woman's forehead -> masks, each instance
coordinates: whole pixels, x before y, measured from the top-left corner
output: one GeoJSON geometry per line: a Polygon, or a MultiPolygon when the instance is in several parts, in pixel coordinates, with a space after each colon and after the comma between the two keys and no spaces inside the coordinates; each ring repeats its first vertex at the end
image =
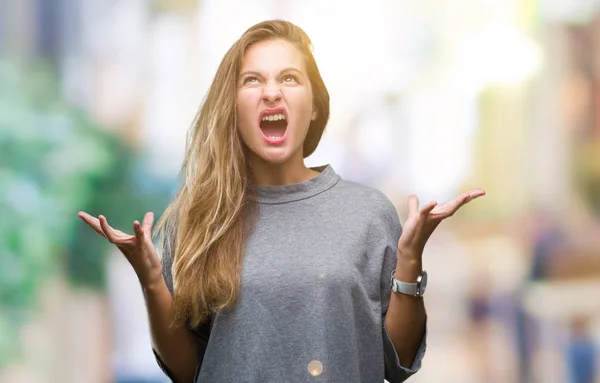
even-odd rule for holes
{"type": "Polygon", "coordinates": [[[277,39],[279,40],[267,40],[256,43],[249,47],[243,57],[241,72],[248,71],[252,71],[262,73],[280,72],[289,68],[292,68],[302,72],[304,71],[304,59],[302,54],[299,49],[292,44],[285,40],[277,39]]]}

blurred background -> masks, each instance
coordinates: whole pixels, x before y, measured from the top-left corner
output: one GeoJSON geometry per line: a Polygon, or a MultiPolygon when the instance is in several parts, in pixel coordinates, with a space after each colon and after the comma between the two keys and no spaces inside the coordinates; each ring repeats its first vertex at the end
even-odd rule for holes
{"type": "Polygon", "coordinates": [[[183,155],[185,133],[225,51],[249,26],[264,19],[285,18],[301,26],[314,41],[315,55],[332,98],[331,120],[318,150],[307,160],[309,165],[331,164],[343,177],[381,189],[395,202],[402,219],[408,194],[416,193],[422,201],[445,201],[473,186],[485,188],[487,196],[470,204],[438,228],[426,249],[425,266],[431,278],[426,300],[429,316],[429,347],[422,369],[410,382],[599,382],[600,298],[600,1],[596,0],[138,0],[0,0],[0,383],[90,382],[141,383],[167,382],[152,357],[144,306],[136,277],[122,256],[75,217],[78,210],[106,215],[113,226],[126,230],[148,210],[160,215],[177,187],[177,174],[183,155]]]}

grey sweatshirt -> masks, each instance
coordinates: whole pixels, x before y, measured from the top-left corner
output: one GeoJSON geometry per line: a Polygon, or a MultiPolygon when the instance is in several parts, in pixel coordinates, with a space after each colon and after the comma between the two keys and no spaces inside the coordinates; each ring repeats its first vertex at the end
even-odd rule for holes
{"type": "MultiPolygon", "coordinates": [[[[318,176],[298,184],[279,186],[260,186],[257,191],[259,210],[256,224],[248,240],[244,256],[240,297],[235,307],[219,312],[210,323],[195,330],[199,354],[194,382],[316,382],[383,382],[384,378],[393,383],[404,381],[420,368],[426,345],[425,336],[412,366],[401,366],[384,324],[391,293],[390,275],[396,264],[396,253],[401,227],[395,208],[383,193],[360,184],[344,180],[329,166],[325,166],[318,176]]],[[[172,292],[171,261],[165,253],[163,265],[166,282],[172,292]]],[[[158,360],[165,373],[170,374],[163,363],[158,360]]]]}

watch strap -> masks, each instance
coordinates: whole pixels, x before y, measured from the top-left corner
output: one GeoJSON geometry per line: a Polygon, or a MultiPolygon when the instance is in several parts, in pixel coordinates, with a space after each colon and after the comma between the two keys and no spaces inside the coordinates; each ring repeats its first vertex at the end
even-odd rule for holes
{"type": "Polygon", "coordinates": [[[391,272],[392,289],[394,292],[414,296],[418,296],[418,283],[413,283],[403,282],[395,278],[395,270],[391,272]]]}
{"type": "Polygon", "coordinates": [[[413,296],[417,296],[417,283],[410,283],[399,281],[400,280],[394,278],[393,284],[393,291],[413,296]]]}

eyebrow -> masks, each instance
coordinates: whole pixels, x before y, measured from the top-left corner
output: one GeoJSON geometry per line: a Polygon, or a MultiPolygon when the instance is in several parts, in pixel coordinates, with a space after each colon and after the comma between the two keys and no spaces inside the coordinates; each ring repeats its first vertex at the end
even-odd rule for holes
{"type": "MultiPolygon", "coordinates": [[[[253,75],[259,77],[263,77],[263,76],[260,72],[254,71],[246,71],[242,73],[241,73],[239,77],[241,78],[249,75],[253,75]]],[[[285,68],[279,72],[280,74],[288,72],[295,72],[299,74],[303,75],[303,72],[302,72],[296,68],[292,67],[289,67],[285,68]]]]}

